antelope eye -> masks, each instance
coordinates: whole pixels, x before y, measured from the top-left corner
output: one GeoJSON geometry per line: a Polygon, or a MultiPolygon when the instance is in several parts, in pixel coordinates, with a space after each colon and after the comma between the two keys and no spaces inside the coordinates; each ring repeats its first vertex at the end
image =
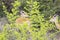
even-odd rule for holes
{"type": "Polygon", "coordinates": [[[24,13],[24,11],[21,12],[24,13]]]}

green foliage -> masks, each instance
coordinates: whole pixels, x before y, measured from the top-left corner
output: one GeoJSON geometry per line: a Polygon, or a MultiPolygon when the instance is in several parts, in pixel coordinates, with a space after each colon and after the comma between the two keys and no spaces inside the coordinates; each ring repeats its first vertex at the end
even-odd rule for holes
{"type": "MultiPolygon", "coordinates": [[[[9,19],[7,20],[11,23],[10,24],[6,24],[3,28],[3,30],[0,34],[0,40],[28,40],[30,38],[32,40],[50,40],[48,39],[47,39],[47,35],[46,35],[48,31],[49,30],[53,30],[51,29],[55,30],[55,25],[54,24],[49,22],[49,20],[51,17],[52,15],[53,17],[53,13],[54,15],[57,10],[57,7],[54,6],[56,6],[53,2],[52,0],[45,0],[47,1],[41,0],[37,0],[39,1],[33,0],[25,0],[27,1],[24,0],[26,2],[25,6],[24,6],[23,10],[24,8],[24,11],[26,11],[30,18],[31,25],[29,26],[28,27],[27,23],[20,24],[16,24],[15,22],[16,18],[20,17],[17,15],[19,11],[19,7],[24,4],[20,4],[23,3],[18,1],[20,0],[16,0],[14,3],[11,3],[13,6],[12,10],[11,8],[12,13],[8,12],[6,6],[5,7],[4,3],[2,3],[3,5],[3,9],[5,13],[7,18],[9,19]]],[[[53,33],[52,35],[48,35],[52,38],[54,38],[52,36],[56,35],[53,33]]],[[[21,0],[22,1],[24,1],[22,0],[21,0]]]]}
{"type": "MultiPolygon", "coordinates": [[[[38,33],[39,37],[38,37],[39,40],[44,40],[45,39],[45,40],[48,40],[45,38],[45,36],[48,30],[52,30],[53,29],[53,30],[56,30],[54,29],[55,26],[54,26],[55,25],[49,22],[49,20],[51,17],[50,16],[53,15],[57,11],[55,10],[56,9],[56,7],[54,7],[55,5],[54,6],[52,0],[47,0],[45,3],[44,1],[38,2],[37,1],[33,1],[33,0],[27,1],[27,4],[26,7],[23,8],[28,11],[28,14],[30,16],[31,22],[32,24],[31,25],[32,25],[32,27],[36,27],[37,29],[40,29],[38,31],[39,34],[38,33]],[[41,35],[43,35],[41,36],[41,35]],[[54,8],[53,7],[54,7],[54,8]],[[52,14],[53,13],[53,14],[52,14]],[[39,38],[40,37],[40,38],[39,38]]],[[[36,39],[34,39],[35,37],[37,38],[36,36],[34,37],[33,40],[36,40],[36,39]]],[[[36,31],[36,29],[34,29],[36,31]]],[[[37,34],[34,34],[37,35],[37,34]]],[[[33,30],[33,29],[32,29],[33,30]]],[[[33,34],[33,33],[32,34],[33,34]]]]}
{"type": "Polygon", "coordinates": [[[4,13],[2,7],[2,2],[0,0],[0,17],[2,17],[6,14],[2,14],[4,13]]]}
{"type": "Polygon", "coordinates": [[[18,1],[13,2],[15,3],[10,3],[13,5],[12,12],[13,13],[9,13],[7,10],[6,6],[5,6],[3,2],[3,9],[10,23],[13,23],[18,16],[17,15],[18,11],[19,13],[19,8],[18,7],[20,6],[20,2],[18,1]]]}
{"type": "Polygon", "coordinates": [[[48,21],[45,21],[44,14],[41,13],[41,11],[39,11],[39,8],[43,5],[39,5],[39,2],[36,1],[33,1],[33,0],[30,1],[27,1],[27,6],[26,7],[24,7],[29,12],[30,18],[32,22],[31,22],[32,24],[31,25],[32,25],[32,27],[37,27],[32,29],[33,30],[34,30],[33,32],[31,32],[32,33],[32,38],[33,40],[37,40],[38,39],[38,40],[44,40],[45,38],[44,36],[46,34],[48,25],[49,26],[49,22],[48,21]],[[35,34],[36,32],[34,32],[34,31],[37,31],[37,29],[36,28],[39,28],[39,30],[38,31],[37,34],[35,34]],[[40,26],[38,27],[38,26],[40,26]],[[34,33],[34,35],[33,34],[34,33]],[[37,35],[38,34],[38,36],[37,35]],[[35,35],[35,36],[34,36],[35,35]],[[42,35],[42,36],[41,36],[42,35]],[[36,38],[35,38],[36,37],[36,38]]]}
{"type": "Polygon", "coordinates": [[[23,25],[10,24],[5,25],[1,34],[0,35],[0,39],[3,40],[26,40],[28,36],[27,32],[28,30],[27,24],[26,23],[23,25]],[[26,29],[26,30],[25,31],[25,29],[26,29]]]}

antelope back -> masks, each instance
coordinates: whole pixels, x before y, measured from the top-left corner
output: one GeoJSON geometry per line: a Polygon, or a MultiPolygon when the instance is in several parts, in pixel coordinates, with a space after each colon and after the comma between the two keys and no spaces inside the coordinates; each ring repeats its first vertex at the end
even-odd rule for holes
{"type": "Polygon", "coordinates": [[[16,23],[21,23],[29,21],[29,18],[24,18],[20,17],[16,19],[16,23]]]}

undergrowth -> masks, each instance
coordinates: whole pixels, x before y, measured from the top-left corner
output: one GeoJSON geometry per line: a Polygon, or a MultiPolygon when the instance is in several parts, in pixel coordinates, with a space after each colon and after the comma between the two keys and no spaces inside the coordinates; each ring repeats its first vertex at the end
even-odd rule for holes
{"type": "MultiPolygon", "coordinates": [[[[55,5],[53,5],[52,0],[48,0],[45,2],[41,0],[41,1],[36,1],[36,0],[27,0],[27,1],[25,1],[26,3],[25,6],[23,8],[25,12],[27,12],[28,15],[29,15],[30,21],[31,22],[31,25],[29,26],[27,25],[27,23],[24,23],[24,24],[16,24],[15,21],[19,16],[18,14],[20,10],[19,10],[19,7],[21,6],[21,2],[19,0],[14,1],[14,3],[11,3],[11,5],[13,5],[13,8],[11,10],[13,12],[11,13],[7,11],[7,9],[3,2],[2,2],[2,5],[3,5],[3,10],[6,15],[6,16],[8,18],[9,23],[4,26],[3,31],[0,33],[0,40],[27,40],[30,39],[30,40],[49,40],[47,36],[47,32],[48,32],[48,30],[52,30],[52,29],[55,30],[55,25],[49,22],[50,17],[51,18],[51,15],[53,15],[55,13],[56,10],[55,9],[56,9],[56,7],[54,7],[55,5]],[[48,2],[48,5],[47,2],[48,2]],[[54,13],[52,14],[52,13],[54,13]],[[43,2],[44,2],[44,3],[43,2]],[[53,5],[53,6],[52,5],[53,5]],[[54,7],[54,8],[53,7],[54,7]]],[[[50,37],[52,37],[51,35],[50,37]]],[[[53,35],[54,36],[54,35],[53,35]]]]}

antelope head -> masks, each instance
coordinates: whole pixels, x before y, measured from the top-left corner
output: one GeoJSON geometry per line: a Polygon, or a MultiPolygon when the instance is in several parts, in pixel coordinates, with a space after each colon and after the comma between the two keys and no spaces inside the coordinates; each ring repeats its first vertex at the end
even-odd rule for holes
{"type": "Polygon", "coordinates": [[[50,20],[50,22],[54,22],[56,26],[56,28],[60,30],[60,23],[58,21],[58,15],[56,13],[50,20]]]}
{"type": "Polygon", "coordinates": [[[20,11],[21,17],[28,17],[27,13],[25,11],[22,10],[20,11]]]}
{"type": "Polygon", "coordinates": [[[50,22],[58,22],[58,15],[56,13],[50,20],[50,22]]]}

